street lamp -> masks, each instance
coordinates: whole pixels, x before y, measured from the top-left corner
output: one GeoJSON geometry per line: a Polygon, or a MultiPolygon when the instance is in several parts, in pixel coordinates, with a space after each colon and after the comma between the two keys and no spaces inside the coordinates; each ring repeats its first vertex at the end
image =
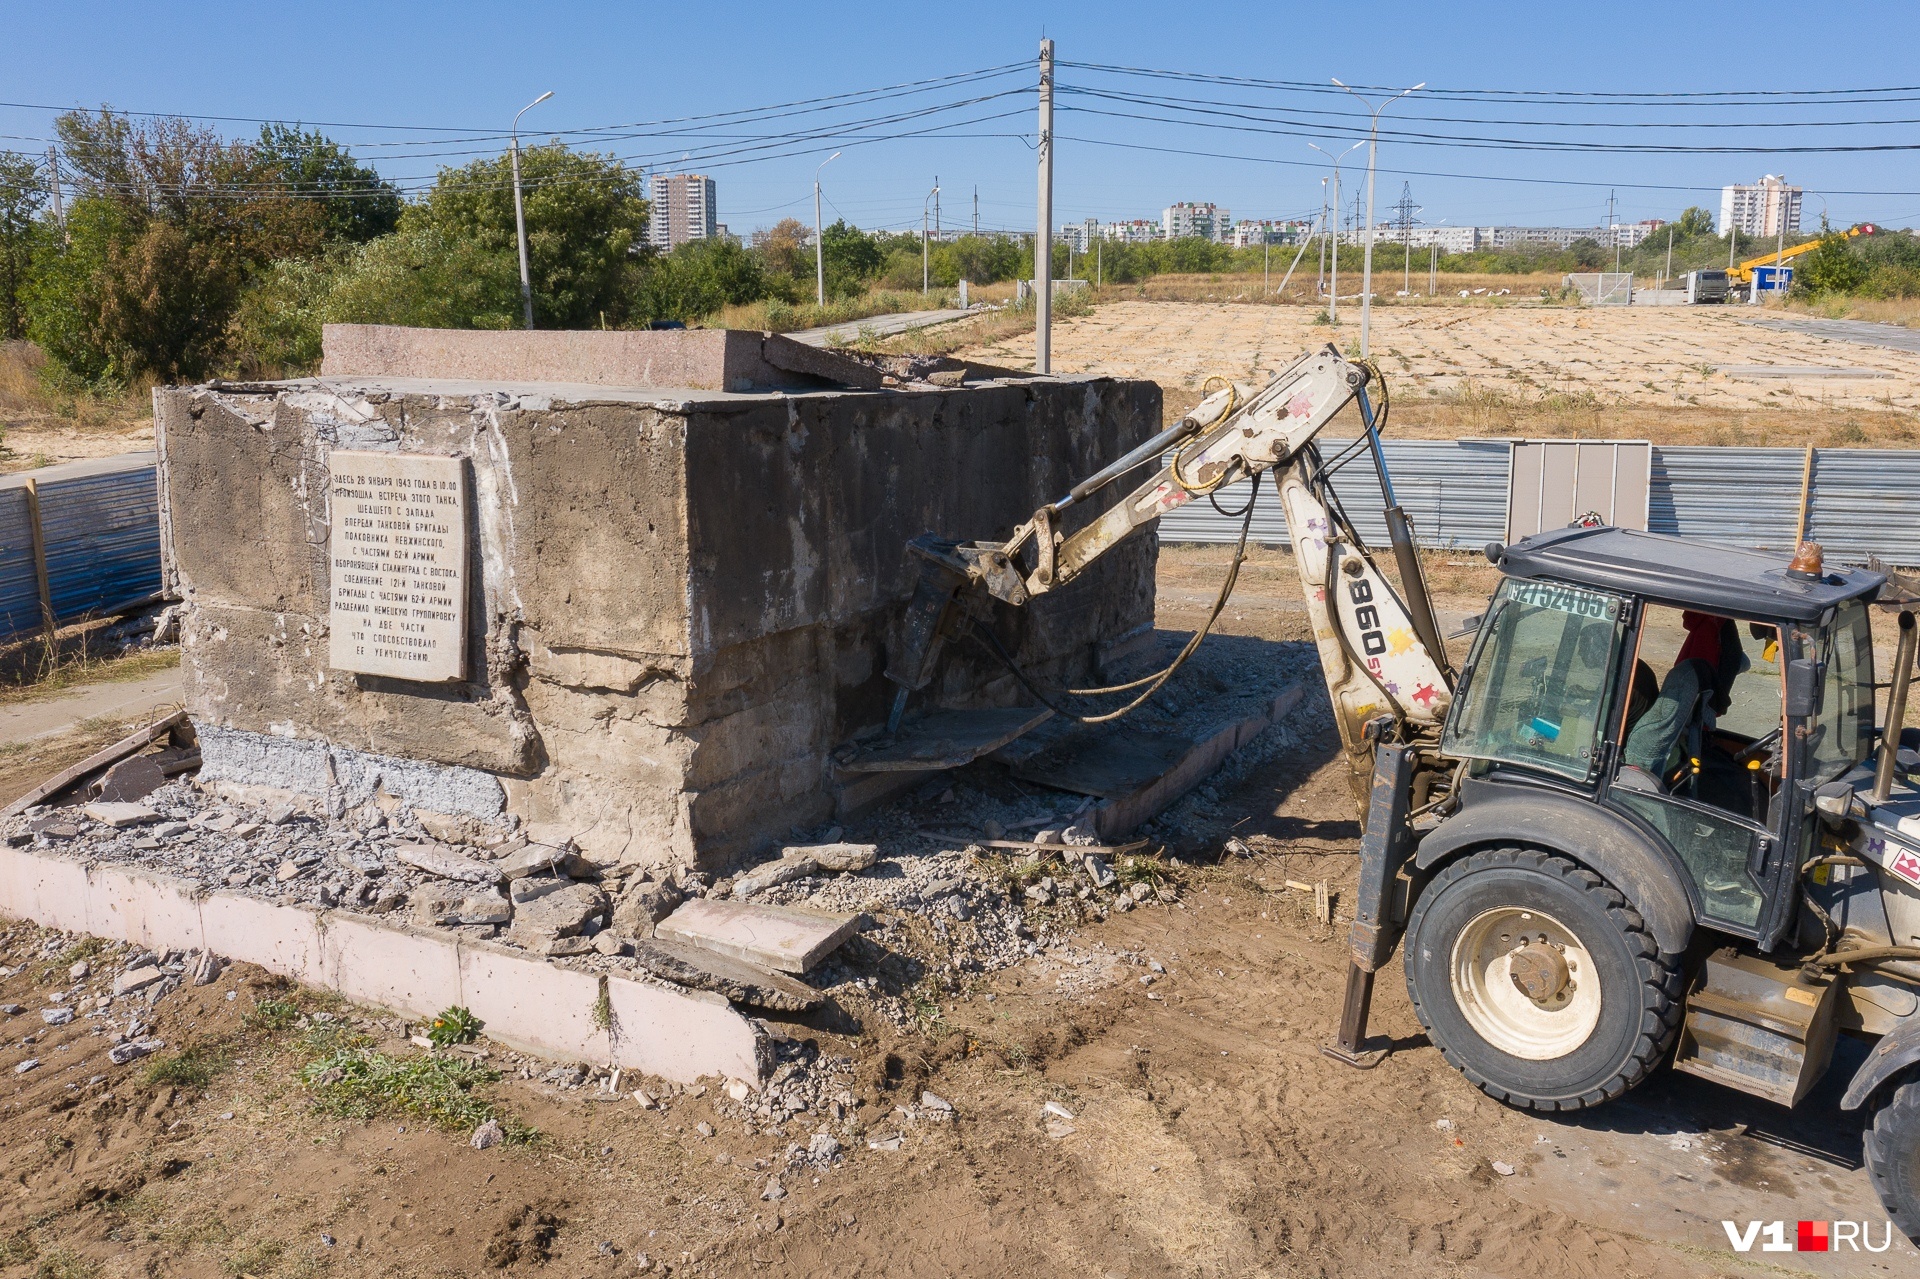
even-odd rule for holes
{"type": "Polygon", "coordinates": [[[528,265],[528,253],[521,184],[517,130],[519,119],[527,111],[554,96],[553,91],[547,91],[523,108],[513,117],[511,159],[521,289],[525,326],[529,331],[534,328],[533,306],[528,265]]]}
{"type": "Polygon", "coordinates": [[[923,298],[929,291],[928,219],[932,201],[939,195],[940,187],[936,184],[931,190],[923,203],[923,298]]]}
{"type": "Polygon", "coordinates": [[[821,224],[821,196],[820,173],[826,164],[839,157],[841,152],[837,151],[817,165],[814,184],[817,296],[817,304],[824,309],[825,302],[823,242],[821,224]]]}
{"type": "Polygon", "coordinates": [[[1317,144],[1308,143],[1309,147],[1319,152],[1331,161],[1334,171],[1334,187],[1332,208],[1335,215],[1332,226],[1332,251],[1331,278],[1328,296],[1329,308],[1329,323],[1337,323],[1338,232],[1338,218],[1341,202],[1340,161],[1364,144],[1357,142],[1337,157],[1328,152],[1317,144]]]}
{"type": "MultiPolygon", "coordinates": [[[[1379,114],[1391,103],[1424,87],[1422,82],[1369,108],[1372,116],[1369,138],[1367,197],[1367,220],[1363,267],[1361,336],[1361,354],[1364,359],[1369,354],[1369,337],[1371,286],[1371,260],[1374,238],[1374,207],[1375,163],[1377,156],[1377,127],[1379,114]]],[[[1336,78],[1331,81],[1367,105],[1366,100],[1336,78]]]]}

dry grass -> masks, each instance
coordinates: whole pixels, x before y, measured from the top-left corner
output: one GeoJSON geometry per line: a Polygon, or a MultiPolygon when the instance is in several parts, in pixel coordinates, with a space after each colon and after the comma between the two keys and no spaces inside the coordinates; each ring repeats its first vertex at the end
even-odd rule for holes
{"type": "Polygon", "coordinates": [[[94,619],[61,628],[51,649],[39,635],[0,649],[0,705],[34,701],[59,695],[79,685],[136,680],[179,665],[180,654],[177,648],[121,654],[117,643],[106,653],[98,634],[120,619],[110,617],[94,619]]]}
{"type": "Polygon", "coordinates": [[[151,446],[151,387],[130,388],[121,394],[101,394],[63,389],[45,376],[45,358],[36,346],[26,341],[0,341],[0,472],[20,471],[76,458],[102,456],[151,446]]]}
{"type": "Polygon", "coordinates": [[[1836,298],[1805,302],[1789,302],[1785,309],[1799,313],[1834,319],[1852,319],[1894,324],[1910,327],[1920,327],[1920,298],[1888,299],[1836,298]]]}

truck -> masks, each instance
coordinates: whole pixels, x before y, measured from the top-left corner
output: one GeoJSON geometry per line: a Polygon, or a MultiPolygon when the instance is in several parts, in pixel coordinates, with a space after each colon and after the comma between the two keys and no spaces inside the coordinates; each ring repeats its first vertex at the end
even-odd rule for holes
{"type": "Polygon", "coordinates": [[[1566,1112],[1604,1106],[1669,1068],[1791,1108],[1830,1070],[1840,1035],[1872,1044],[1846,1084],[1843,1107],[1869,1111],[1863,1161],[1894,1225],[1920,1241],[1920,731],[1902,728],[1915,655],[1914,585],[1871,564],[1829,565],[1813,542],[1790,556],[1608,526],[1591,520],[1484,550],[1501,576],[1456,671],[1440,633],[1408,516],[1397,501],[1380,445],[1391,405],[1380,370],[1328,347],[1302,355],[1262,388],[1227,384],[1172,426],[1084,480],[999,540],[959,542],[928,533],[907,546],[918,580],[885,671],[897,687],[889,733],[934,682],[945,643],[972,634],[1055,713],[1099,723],[1142,703],[1202,643],[1229,595],[1244,554],[1252,504],[1212,616],[1163,672],[1103,689],[1051,690],[1022,670],[993,634],[997,610],[1021,609],[1074,581],[1105,552],[1168,512],[1243,480],[1271,478],[1285,518],[1325,683],[1363,824],[1342,1020],[1325,1052],[1355,1067],[1375,1065],[1386,1050],[1366,1036],[1375,979],[1398,953],[1413,1010],[1444,1058],[1487,1095],[1522,1110],[1566,1112]],[[1384,494],[1387,547],[1366,546],[1328,481],[1342,466],[1371,464],[1384,494]],[[1898,633],[1885,712],[1876,714],[1875,617],[1898,633]],[[1351,404],[1362,434],[1326,455],[1317,437],[1351,404]],[[1135,488],[1089,517],[1086,510],[1108,485],[1151,467],[1135,488]]]}

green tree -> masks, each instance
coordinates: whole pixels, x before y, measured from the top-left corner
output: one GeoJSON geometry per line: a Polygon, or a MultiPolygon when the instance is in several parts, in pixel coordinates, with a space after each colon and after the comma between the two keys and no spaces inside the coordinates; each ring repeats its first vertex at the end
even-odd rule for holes
{"type": "Polygon", "coordinates": [[[1714,216],[1705,208],[1698,206],[1688,206],[1675,222],[1675,235],[1677,239],[1690,239],[1713,234],[1714,226],[1714,216]]]}
{"type": "Polygon", "coordinates": [[[885,262],[886,253],[875,238],[848,224],[842,219],[824,228],[820,236],[829,297],[850,297],[863,292],[869,282],[878,276],[885,262]]]}
{"type": "Polygon", "coordinates": [[[1867,282],[1869,266],[1850,249],[1849,241],[1841,234],[1834,232],[1823,223],[1822,234],[1818,247],[1803,256],[1795,265],[1793,291],[1815,294],[1851,294],[1867,282]]]}
{"type": "MultiPolygon", "coordinates": [[[[624,322],[637,292],[648,211],[639,175],[613,156],[573,151],[560,143],[522,149],[521,172],[536,323],[547,328],[588,328],[624,322]]],[[[441,171],[420,212],[427,226],[448,241],[468,241],[481,250],[516,257],[516,236],[510,159],[504,156],[441,171]]]]}
{"type": "Polygon", "coordinates": [[[46,183],[38,162],[13,152],[0,152],[0,338],[19,339],[26,335],[26,291],[32,263],[47,234],[37,218],[46,200],[46,183]]]}
{"type": "Polygon", "coordinates": [[[445,236],[409,208],[396,232],[359,245],[338,245],[320,258],[286,258],[272,264],[243,296],[227,332],[229,358],[244,377],[276,377],[311,373],[320,362],[322,326],[328,323],[370,323],[458,329],[504,329],[520,325],[520,301],[516,259],[501,251],[445,236]]]}
{"type": "Polygon", "coordinates": [[[284,184],[293,195],[318,203],[327,239],[362,243],[393,232],[398,226],[403,205],[398,190],[323,134],[275,122],[264,126],[254,147],[253,164],[259,179],[284,184]]]}
{"type": "Polygon", "coordinates": [[[640,295],[643,318],[688,320],[713,313],[723,307],[763,300],[773,291],[759,258],[732,240],[694,240],[676,247],[670,254],[656,260],[646,274],[640,295]]]}
{"type": "Polygon", "coordinates": [[[312,254],[324,243],[325,223],[318,203],[296,199],[259,168],[254,150],[183,119],[157,118],[136,122],[105,109],[63,114],[54,123],[74,179],[75,200],[68,218],[68,244],[46,258],[28,292],[28,330],[66,374],[88,382],[198,378],[217,366],[230,317],[249,276],[276,258],[312,254]]]}

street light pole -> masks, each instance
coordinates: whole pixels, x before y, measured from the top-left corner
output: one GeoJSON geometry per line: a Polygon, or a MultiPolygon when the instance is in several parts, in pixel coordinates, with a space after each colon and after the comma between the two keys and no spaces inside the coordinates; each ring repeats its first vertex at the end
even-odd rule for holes
{"type": "Polygon", "coordinates": [[[930,205],[939,193],[940,187],[936,184],[923,202],[923,297],[929,292],[928,220],[930,205]]]}
{"type": "MultiPolygon", "coordinates": [[[[1337,219],[1332,225],[1331,258],[1331,272],[1328,295],[1329,324],[1337,324],[1338,252],[1339,240],[1338,223],[1337,219]]],[[[1314,143],[1308,143],[1309,147],[1328,157],[1332,164],[1334,172],[1332,209],[1339,214],[1341,198],[1340,161],[1365,143],[1357,142],[1336,157],[1314,143]]]]}
{"type": "Polygon", "coordinates": [[[516,113],[512,127],[511,163],[520,278],[525,328],[531,330],[535,327],[528,261],[528,252],[522,193],[517,130],[519,119],[527,111],[554,96],[553,91],[547,91],[516,113]]]}
{"type": "Polygon", "coordinates": [[[1038,111],[1038,201],[1034,256],[1035,317],[1036,321],[1035,373],[1043,376],[1051,374],[1051,329],[1052,307],[1051,228],[1053,210],[1053,102],[1055,47],[1052,39],[1042,39],[1039,52],[1040,72],[1038,111]]]}
{"type": "MultiPolygon", "coordinates": [[[[1367,189],[1367,208],[1361,304],[1361,355],[1365,359],[1369,353],[1371,285],[1371,261],[1374,239],[1374,208],[1375,174],[1377,155],[1377,129],[1379,114],[1391,103],[1424,87],[1423,82],[1392,96],[1371,109],[1372,119],[1370,126],[1367,189]]],[[[1358,94],[1335,78],[1332,82],[1358,98],[1358,94]]]]}
{"type": "Polygon", "coordinates": [[[817,305],[823,308],[825,304],[824,287],[824,263],[822,225],[820,172],[826,164],[839,157],[841,152],[837,151],[817,165],[814,186],[817,296],[817,305]]]}

